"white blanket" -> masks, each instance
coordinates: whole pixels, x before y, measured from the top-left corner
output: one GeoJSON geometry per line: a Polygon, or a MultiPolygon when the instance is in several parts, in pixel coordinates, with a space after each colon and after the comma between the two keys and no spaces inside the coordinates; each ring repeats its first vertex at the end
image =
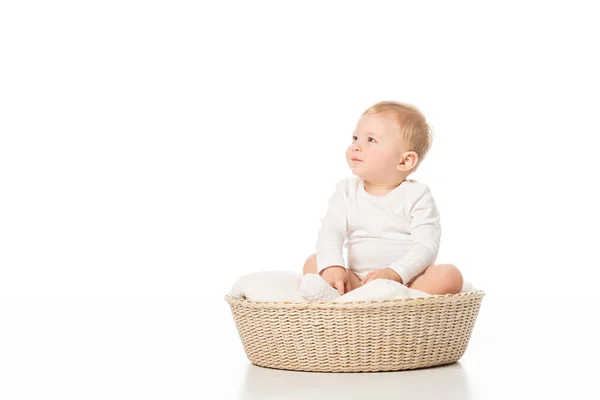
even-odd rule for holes
{"type": "MultiPolygon", "coordinates": [[[[249,300],[267,302],[305,302],[299,290],[302,279],[302,274],[286,271],[265,271],[248,274],[239,278],[232,287],[230,292],[230,296],[245,298],[249,300]]],[[[394,281],[383,279],[378,279],[341,296],[333,301],[340,302],[382,300],[402,298],[408,298],[427,297],[432,295],[416,290],[411,289],[394,281]]],[[[462,292],[467,292],[473,290],[473,286],[465,281],[462,292]]]]}

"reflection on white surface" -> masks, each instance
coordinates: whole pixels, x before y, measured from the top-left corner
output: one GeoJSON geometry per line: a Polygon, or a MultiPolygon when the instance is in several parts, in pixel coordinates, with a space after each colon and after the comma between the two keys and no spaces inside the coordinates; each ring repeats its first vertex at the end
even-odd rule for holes
{"type": "Polygon", "coordinates": [[[460,362],[449,365],[424,369],[392,372],[362,373],[318,373],[289,371],[264,368],[249,364],[238,397],[245,400],[270,399],[315,399],[320,398],[339,399],[396,399],[400,398],[419,399],[471,399],[468,381],[465,371],[460,362]]]}

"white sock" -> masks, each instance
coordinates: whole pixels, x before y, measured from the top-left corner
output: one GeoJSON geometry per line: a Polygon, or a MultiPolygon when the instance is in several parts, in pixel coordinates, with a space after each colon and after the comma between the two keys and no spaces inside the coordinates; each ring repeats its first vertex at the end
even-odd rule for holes
{"type": "Polygon", "coordinates": [[[339,292],[331,286],[318,274],[305,274],[302,279],[300,286],[300,292],[302,297],[307,301],[331,301],[340,297],[339,292]]]}

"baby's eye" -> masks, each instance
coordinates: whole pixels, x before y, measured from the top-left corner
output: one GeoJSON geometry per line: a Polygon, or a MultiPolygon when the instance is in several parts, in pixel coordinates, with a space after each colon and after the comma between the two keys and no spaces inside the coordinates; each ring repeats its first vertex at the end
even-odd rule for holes
{"type": "Polygon", "coordinates": [[[369,136],[368,141],[371,141],[371,139],[373,143],[376,143],[375,139],[371,137],[370,138],[369,136]]]}
{"type": "Polygon", "coordinates": [[[357,140],[357,136],[352,136],[352,140],[357,140]]]}

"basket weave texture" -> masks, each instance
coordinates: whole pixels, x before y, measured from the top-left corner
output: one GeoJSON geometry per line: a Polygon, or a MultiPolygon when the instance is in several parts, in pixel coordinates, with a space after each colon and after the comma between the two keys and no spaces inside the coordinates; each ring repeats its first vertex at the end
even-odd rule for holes
{"type": "Polygon", "coordinates": [[[251,363],[263,367],[301,371],[326,372],[367,372],[408,370],[452,363],[458,361],[465,352],[485,293],[481,290],[457,294],[424,298],[345,303],[321,302],[257,302],[227,295],[225,299],[229,305],[246,354],[251,363]]]}

